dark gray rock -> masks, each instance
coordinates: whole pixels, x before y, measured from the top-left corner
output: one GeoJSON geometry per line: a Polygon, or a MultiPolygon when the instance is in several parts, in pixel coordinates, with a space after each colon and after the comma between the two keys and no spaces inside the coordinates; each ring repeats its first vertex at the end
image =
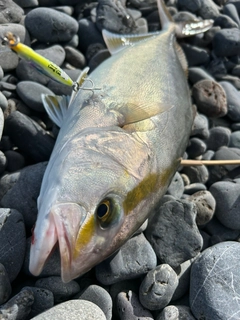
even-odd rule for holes
{"type": "Polygon", "coordinates": [[[206,143],[202,140],[196,137],[194,137],[190,139],[189,144],[186,150],[187,153],[190,159],[199,157],[201,155],[205,152],[207,148],[206,143]]]}
{"type": "Polygon", "coordinates": [[[38,0],[14,0],[14,2],[20,6],[22,8],[32,8],[37,7],[39,3],[38,4],[38,0]]]}
{"type": "Polygon", "coordinates": [[[129,292],[120,292],[117,297],[116,307],[118,315],[121,320],[135,320],[139,319],[144,320],[152,320],[154,319],[152,315],[148,310],[143,307],[139,301],[137,294],[131,291],[127,291],[129,292]]]}
{"type": "Polygon", "coordinates": [[[187,166],[182,169],[182,173],[186,174],[189,178],[191,183],[200,183],[204,184],[208,181],[209,175],[209,173],[207,167],[204,165],[200,166],[187,166]]]}
{"type": "Polygon", "coordinates": [[[105,315],[107,320],[111,320],[112,318],[112,299],[108,292],[103,288],[97,285],[90,285],[79,294],[74,297],[75,299],[77,298],[81,300],[86,300],[91,302],[95,304],[103,311],[105,315]]]}
{"type": "Polygon", "coordinates": [[[20,82],[19,82],[16,89],[17,93],[24,103],[32,109],[39,112],[45,112],[45,109],[42,102],[41,95],[42,94],[47,94],[54,95],[54,93],[42,85],[32,81],[22,81],[20,82]]]}
{"type": "Polygon", "coordinates": [[[214,156],[215,152],[212,150],[207,150],[202,156],[202,160],[211,160],[214,156]]]}
{"type": "Polygon", "coordinates": [[[11,0],[4,0],[6,1],[2,1],[1,5],[0,14],[0,24],[11,23],[19,23],[22,18],[24,14],[24,12],[22,8],[13,1],[11,0]]]}
{"type": "Polygon", "coordinates": [[[200,233],[203,239],[203,244],[202,251],[203,251],[209,247],[210,247],[212,242],[211,241],[211,237],[208,233],[203,230],[200,230],[200,233]]]}
{"type": "Polygon", "coordinates": [[[37,8],[30,11],[26,16],[25,21],[25,25],[30,34],[35,38],[41,42],[45,43],[49,42],[50,43],[62,42],[71,40],[73,36],[77,33],[78,29],[78,25],[76,20],[66,14],[60,12],[50,8],[37,8]]]}
{"type": "Polygon", "coordinates": [[[229,145],[231,130],[227,128],[219,126],[217,127],[211,128],[209,132],[210,132],[209,138],[207,139],[207,143],[208,149],[215,151],[217,151],[220,147],[227,146],[229,145]]]}
{"type": "Polygon", "coordinates": [[[200,251],[202,247],[202,239],[195,222],[197,211],[195,206],[193,203],[183,200],[178,200],[176,201],[169,201],[164,203],[149,222],[148,227],[146,231],[146,235],[161,263],[166,263],[175,268],[185,261],[195,257],[200,251]]]}
{"type": "Polygon", "coordinates": [[[201,2],[201,6],[199,10],[198,9],[198,14],[204,19],[215,19],[219,14],[219,10],[216,4],[211,0],[202,0],[201,2]]]}
{"type": "Polygon", "coordinates": [[[110,55],[110,54],[108,50],[106,49],[98,51],[92,58],[91,58],[89,62],[89,66],[91,71],[95,69],[98,65],[111,56],[110,55]]]}
{"type": "Polygon", "coordinates": [[[23,218],[21,214],[17,210],[11,209],[6,209],[0,208],[0,241],[1,245],[0,250],[0,263],[4,265],[8,274],[9,278],[11,282],[16,278],[21,269],[23,263],[26,245],[26,241],[25,228],[23,218]]]}
{"type": "Polygon", "coordinates": [[[141,283],[141,278],[138,278],[134,279],[130,280],[132,281],[126,280],[122,280],[124,281],[117,282],[110,286],[109,293],[112,298],[113,303],[114,307],[113,308],[113,312],[115,312],[115,310],[116,300],[119,293],[121,293],[125,292],[126,294],[130,291],[135,292],[133,293],[138,294],[140,285],[141,283]]]}
{"type": "Polygon", "coordinates": [[[9,150],[5,152],[5,154],[7,161],[7,165],[6,170],[9,172],[13,172],[19,170],[23,168],[25,164],[25,160],[23,156],[20,153],[13,150],[9,150]]]}
{"type": "Polygon", "coordinates": [[[89,301],[83,300],[69,300],[69,301],[59,304],[56,306],[52,308],[33,318],[31,319],[34,320],[47,320],[51,319],[52,320],[69,319],[87,320],[91,319],[92,320],[106,320],[106,318],[102,310],[96,305],[89,301]]]}
{"type": "Polygon", "coordinates": [[[179,8],[182,10],[186,10],[195,13],[193,12],[197,12],[200,9],[202,4],[201,5],[201,0],[197,0],[195,1],[189,2],[185,0],[179,0],[178,3],[179,8]]]}
{"type": "Polygon", "coordinates": [[[226,4],[223,8],[223,13],[227,15],[236,23],[237,27],[239,27],[240,26],[240,22],[238,13],[236,8],[233,4],[229,3],[230,4],[226,4]]]}
{"type": "Polygon", "coordinates": [[[44,129],[33,120],[27,116],[23,114],[18,111],[14,111],[5,121],[5,127],[6,133],[17,147],[19,148],[24,156],[28,156],[32,158],[36,162],[46,161],[49,160],[55,141],[44,129]]]}
{"type": "Polygon", "coordinates": [[[227,107],[227,100],[225,92],[223,88],[216,81],[210,80],[201,80],[194,84],[192,91],[192,94],[197,106],[198,110],[209,117],[222,117],[226,115],[228,110],[227,107]]]}
{"type": "Polygon", "coordinates": [[[83,69],[86,65],[86,60],[83,54],[78,50],[74,48],[69,46],[65,46],[64,51],[65,49],[66,55],[66,61],[72,65],[73,66],[77,68],[83,69]]]}
{"type": "Polygon", "coordinates": [[[0,183],[0,203],[2,207],[8,207],[13,208],[17,210],[22,213],[27,230],[31,230],[36,220],[37,212],[37,198],[39,194],[42,178],[46,168],[47,163],[45,162],[23,168],[23,169],[15,173],[5,175],[1,178],[0,183]]]}
{"type": "Polygon", "coordinates": [[[214,26],[218,26],[222,28],[220,29],[227,29],[234,28],[238,28],[238,24],[230,17],[229,16],[224,14],[220,14],[214,21],[214,26]]]}
{"type": "Polygon", "coordinates": [[[240,90],[240,80],[238,76],[235,76],[227,74],[218,74],[220,75],[216,75],[216,80],[218,80],[218,82],[224,81],[224,82],[226,81],[233,85],[237,90],[240,90]]]}
{"type": "Polygon", "coordinates": [[[195,193],[189,197],[189,201],[192,201],[195,205],[197,209],[197,213],[196,220],[197,225],[200,226],[204,225],[210,221],[215,213],[216,203],[215,199],[209,191],[205,190],[206,191],[200,191],[196,193],[195,193]]]}
{"type": "Polygon", "coordinates": [[[0,263],[0,305],[1,305],[6,302],[9,298],[11,294],[12,290],[12,289],[9,277],[8,278],[8,274],[3,264],[0,263]]]}
{"type": "Polygon", "coordinates": [[[61,279],[61,277],[55,276],[49,276],[51,277],[42,278],[38,279],[35,284],[36,287],[41,288],[47,289],[53,293],[54,299],[55,304],[58,303],[65,301],[69,299],[75,295],[80,291],[80,288],[77,282],[73,280],[67,283],[63,283],[61,279]]]}
{"type": "Polygon", "coordinates": [[[34,301],[31,307],[31,311],[29,315],[29,319],[31,319],[41,313],[54,306],[54,300],[53,293],[50,291],[42,288],[30,287],[24,287],[24,289],[29,290],[33,293],[34,299],[34,301]]]}
{"type": "Polygon", "coordinates": [[[210,60],[209,54],[206,49],[201,48],[188,44],[183,44],[182,47],[187,59],[189,67],[196,66],[198,66],[209,62],[210,60]]]}
{"type": "Polygon", "coordinates": [[[142,233],[135,236],[127,241],[121,248],[115,256],[109,258],[96,266],[96,276],[99,282],[106,285],[112,284],[116,282],[128,279],[133,279],[142,275],[146,273],[150,270],[156,266],[156,256],[151,246],[142,233]]]}
{"type": "Polygon", "coordinates": [[[7,160],[5,155],[1,150],[0,152],[0,173],[1,175],[4,171],[7,165],[7,160]]]}
{"type": "Polygon", "coordinates": [[[171,195],[176,198],[181,198],[182,195],[184,191],[184,184],[181,175],[177,172],[176,172],[168,188],[167,193],[167,194],[171,195]]]}
{"type": "Polygon", "coordinates": [[[237,28],[231,28],[229,29],[222,29],[217,32],[216,33],[213,39],[213,49],[216,55],[221,57],[226,56],[228,57],[233,56],[238,54],[240,49],[240,30],[237,28]]]}
{"type": "Polygon", "coordinates": [[[168,305],[171,300],[175,290],[178,284],[178,279],[177,275],[173,269],[167,264],[163,264],[158,266],[154,269],[148,272],[148,273],[143,280],[140,287],[139,292],[139,298],[142,305],[146,308],[150,310],[158,310],[163,308],[168,305]]]}
{"type": "Polygon", "coordinates": [[[186,194],[187,194],[191,195],[197,192],[201,191],[206,190],[206,186],[204,184],[200,183],[194,183],[190,184],[186,186],[185,185],[184,192],[186,194]]]}
{"type": "Polygon", "coordinates": [[[157,320],[195,320],[195,317],[193,316],[191,311],[189,307],[182,305],[173,306],[175,305],[169,305],[163,309],[156,319],[157,320]]]}
{"type": "Polygon", "coordinates": [[[231,134],[230,136],[229,147],[238,148],[240,149],[240,131],[236,131],[232,133],[231,134]]]}
{"type": "Polygon", "coordinates": [[[177,268],[175,270],[176,273],[178,278],[178,284],[174,292],[173,296],[171,300],[174,301],[181,298],[182,297],[187,293],[189,289],[190,279],[190,272],[192,263],[194,260],[195,259],[191,259],[184,262],[177,268]]]}
{"type": "Polygon", "coordinates": [[[216,201],[216,210],[215,214],[221,223],[228,228],[235,230],[240,230],[240,213],[239,209],[240,205],[240,196],[239,198],[240,190],[240,183],[236,180],[231,181],[220,181],[215,183],[211,186],[209,190],[212,194],[216,201]]]}
{"type": "Polygon", "coordinates": [[[34,301],[34,296],[31,290],[29,289],[24,289],[14,296],[7,302],[0,307],[0,318],[3,319],[10,319],[19,320],[26,319],[29,314],[31,311],[31,307],[34,301]]]}
{"type": "Polygon", "coordinates": [[[2,93],[1,91],[0,94],[0,108],[4,111],[5,111],[8,105],[8,102],[6,98],[2,93]]]}
{"type": "Polygon", "coordinates": [[[204,139],[207,139],[209,135],[209,123],[208,119],[205,115],[197,113],[196,112],[196,116],[195,116],[193,125],[192,129],[191,136],[193,136],[204,139]]]}
{"type": "Polygon", "coordinates": [[[207,71],[202,68],[198,67],[190,67],[188,71],[189,73],[189,81],[193,84],[194,84],[202,80],[207,80],[214,81],[214,79],[207,71]]]}
{"type": "Polygon", "coordinates": [[[191,272],[190,295],[190,308],[194,315],[198,319],[203,318],[207,320],[218,319],[239,319],[239,311],[238,296],[240,292],[240,283],[239,285],[240,269],[235,267],[239,265],[240,249],[240,244],[237,242],[230,242],[223,242],[207,249],[196,259],[192,266],[191,272]]]}

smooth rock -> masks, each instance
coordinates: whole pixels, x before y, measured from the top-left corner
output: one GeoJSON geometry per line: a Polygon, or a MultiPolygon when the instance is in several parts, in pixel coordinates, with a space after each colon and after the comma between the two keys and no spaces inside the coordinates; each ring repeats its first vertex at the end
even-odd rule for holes
{"type": "Polygon", "coordinates": [[[236,131],[232,133],[231,134],[230,136],[229,147],[238,148],[240,149],[240,130],[238,131],[236,131]]]}
{"type": "Polygon", "coordinates": [[[216,81],[210,80],[201,80],[194,84],[192,91],[193,97],[197,105],[199,111],[209,117],[222,117],[226,115],[228,111],[227,106],[227,100],[225,92],[223,88],[216,81]]]}
{"type": "Polygon", "coordinates": [[[105,315],[107,320],[111,320],[112,318],[112,305],[113,305],[111,296],[110,295],[105,289],[97,285],[90,285],[85,289],[74,297],[75,299],[77,298],[81,300],[86,300],[91,302],[95,304],[103,311],[105,315]]]}
{"type": "Polygon", "coordinates": [[[0,24],[11,23],[19,23],[24,13],[23,9],[13,1],[9,0],[5,0],[1,2],[0,15],[0,24]]]}
{"type": "Polygon", "coordinates": [[[14,111],[5,121],[5,129],[7,134],[13,142],[21,151],[24,156],[28,156],[36,162],[46,161],[49,160],[55,141],[44,129],[33,120],[29,117],[23,114],[18,111],[14,111]]]}
{"type": "Polygon", "coordinates": [[[133,237],[127,241],[115,255],[107,259],[98,265],[96,267],[96,276],[99,282],[106,285],[112,284],[116,282],[128,279],[133,279],[142,275],[146,273],[155,267],[157,262],[156,260],[156,256],[149,242],[148,242],[143,234],[141,234],[133,237]]]}
{"type": "Polygon", "coordinates": [[[193,264],[191,271],[190,296],[190,307],[193,314],[197,319],[204,318],[205,320],[222,319],[238,319],[240,313],[238,301],[238,297],[240,293],[240,282],[239,284],[240,270],[236,267],[240,262],[240,244],[237,242],[223,242],[207,249],[197,258],[193,264]]]}
{"type": "Polygon", "coordinates": [[[76,320],[74,319],[83,320],[106,320],[106,318],[102,310],[96,305],[91,302],[84,300],[69,300],[69,301],[59,304],[52,308],[33,318],[31,319],[34,320],[67,320],[65,319],[71,320],[69,319],[76,320]]]}
{"type": "Polygon", "coordinates": [[[240,213],[239,209],[240,203],[240,196],[239,198],[240,190],[240,184],[236,179],[232,181],[220,181],[212,184],[209,190],[212,194],[216,201],[216,209],[215,214],[221,223],[228,228],[235,230],[240,230],[240,213]]]}
{"type": "Polygon", "coordinates": [[[127,291],[129,292],[120,292],[117,297],[117,299],[116,306],[118,315],[121,320],[139,320],[137,319],[146,320],[155,320],[150,312],[150,311],[144,308],[139,301],[138,295],[131,291],[127,291]]]}
{"type": "Polygon", "coordinates": [[[189,81],[193,84],[194,84],[202,80],[207,80],[214,81],[214,79],[207,71],[202,68],[198,67],[190,67],[188,71],[189,73],[189,81]]]}
{"type": "Polygon", "coordinates": [[[166,263],[173,267],[178,267],[181,263],[194,257],[199,253],[202,247],[202,239],[195,222],[197,211],[195,206],[193,203],[183,200],[167,201],[159,208],[159,212],[156,212],[153,218],[149,222],[148,227],[146,231],[146,235],[161,263],[166,263]]]}
{"type": "Polygon", "coordinates": [[[8,209],[0,208],[0,244],[1,242],[0,251],[0,263],[4,265],[8,275],[11,282],[16,278],[21,269],[23,263],[26,245],[26,239],[24,222],[21,213],[14,209],[8,209]]]}
{"type": "Polygon", "coordinates": [[[182,44],[182,48],[186,56],[188,63],[189,67],[196,66],[198,66],[209,62],[210,60],[209,54],[206,49],[201,48],[188,44],[182,44]]]}
{"type": "MultiPolygon", "coordinates": [[[[0,263],[0,305],[1,305],[6,302],[9,298],[11,294],[12,290],[12,289],[9,277],[7,272],[3,264],[0,263]]],[[[1,315],[0,317],[1,319],[1,315]]]]}
{"type": "Polygon", "coordinates": [[[51,277],[41,278],[35,282],[35,286],[39,288],[43,288],[48,290],[52,292],[54,297],[54,300],[55,304],[68,300],[75,295],[80,291],[80,288],[77,282],[73,280],[67,283],[63,283],[61,279],[61,277],[55,276],[49,276],[51,277]]]}
{"type": "Polygon", "coordinates": [[[66,14],[60,12],[50,8],[37,8],[30,11],[26,16],[25,21],[25,25],[30,34],[35,38],[41,42],[46,43],[48,42],[51,43],[70,41],[75,34],[77,33],[78,29],[78,24],[76,20],[66,14]]]}
{"type": "Polygon", "coordinates": [[[10,174],[4,175],[0,180],[0,203],[2,207],[11,208],[18,210],[23,216],[25,224],[27,230],[31,230],[36,220],[37,214],[37,200],[40,190],[43,175],[45,171],[47,163],[45,162],[34,165],[26,167],[17,172],[10,174]]]}
{"type": "Polygon", "coordinates": [[[186,174],[189,178],[191,183],[201,183],[205,184],[208,180],[209,176],[209,173],[207,167],[204,165],[200,166],[187,166],[182,169],[182,173],[186,174]]]}
{"type": "Polygon", "coordinates": [[[5,152],[5,154],[7,161],[7,165],[6,170],[9,172],[13,172],[19,170],[23,168],[25,164],[25,160],[23,156],[20,153],[13,150],[9,150],[5,152]]]}
{"type": "Polygon", "coordinates": [[[194,260],[193,258],[182,263],[179,267],[175,268],[175,271],[177,275],[178,279],[178,284],[175,290],[171,300],[174,301],[179,299],[185,295],[189,290],[190,278],[190,272],[192,263],[194,260]]]}
{"type": "Polygon", "coordinates": [[[236,8],[233,4],[229,3],[230,4],[226,4],[223,8],[223,13],[227,15],[236,23],[237,27],[239,27],[240,26],[240,22],[237,10],[236,8]]]}
{"type": "Polygon", "coordinates": [[[195,320],[195,317],[193,316],[191,311],[189,307],[182,305],[184,306],[179,305],[175,306],[173,305],[169,305],[163,309],[156,319],[157,320],[195,320]]]}
{"type": "Polygon", "coordinates": [[[219,126],[217,127],[211,128],[209,131],[210,134],[208,140],[207,138],[207,143],[208,149],[215,151],[217,151],[220,147],[227,146],[229,145],[231,130],[227,128],[219,126]]]}
{"type": "Polygon", "coordinates": [[[196,137],[194,137],[189,140],[189,144],[186,150],[187,153],[190,159],[196,158],[200,156],[205,152],[207,148],[206,144],[203,140],[196,137]]]}
{"type": "Polygon", "coordinates": [[[191,184],[190,184],[184,187],[184,194],[192,195],[193,194],[199,191],[202,191],[207,189],[205,185],[202,183],[193,183],[191,184]]]}
{"type": "Polygon", "coordinates": [[[210,221],[215,213],[216,203],[215,199],[209,191],[205,190],[206,191],[200,191],[190,196],[188,199],[194,203],[197,209],[197,213],[196,220],[197,225],[200,226],[204,225],[210,221]]]}
{"type": "Polygon", "coordinates": [[[64,51],[65,49],[66,55],[66,61],[72,65],[73,66],[77,68],[83,69],[86,65],[86,60],[84,56],[81,52],[74,48],[69,46],[65,46],[64,51]]]}
{"type": "Polygon", "coordinates": [[[7,160],[5,155],[1,150],[0,152],[0,173],[1,175],[4,171],[7,165],[7,160]]]}
{"type": "Polygon", "coordinates": [[[238,54],[240,49],[240,30],[237,28],[232,28],[228,29],[222,29],[215,33],[212,44],[214,52],[217,56],[224,57],[224,56],[228,57],[233,56],[238,54]]]}
{"type": "Polygon", "coordinates": [[[1,91],[0,93],[0,109],[1,107],[2,111],[5,111],[8,105],[8,102],[6,98],[2,93],[1,91]]]}
{"type": "Polygon", "coordinates": [[[234,28],[238,28],[238,26],[236,22],[234,22],[234,20],[230,17],[229,16],[224,14],[220,14],[214,21],[214,26],[218,26],[222,28],[220,29],[227,29],[234,28]]]}
{"type": "Polygon", "coordinates": [[[196,113],[196,117],[195,115],[193,126],[192,129],[191,136],[197,137],[203,139],[207,139],[209,135],[209,122],[208,118],[204,115],[202,114],[196,113]]]}
{"type": "Polygon", "coordinates": [[[167,194],[171,195],[176,198],[181,198],[182,195],[184,191],[184,184],[181,175],[177,172],[176,172],[168,188],[167,193],[167,194]]]}
{"type": "Polygon", "coordinates": [[[156,267],[156,268],[148,272],[148,273],[143,280],[140,287],[139,292],[139,298],[142,305],[146,308],[150,310],[158,310],[164,308],[171,301],[173,294],[177,287],[178,283],[178,279],[177,275],[173,269],[167,264],[163,264],[156,267]]]}
{"type": "Polygon", "coordinates": [[[37,7],[39,5],[38,0],[15,0],[13,1],[17,4],[22,8],[26,8],[31,7],[29,8],[37,7]]]}
{"type": "Polygon", "coordinates": [[[198,9],[198,14],[204,19],[215,19],[219,14],[219,10],[216,4],[211,0],[201,0],[201,6],[199,10],[198,9]]]}

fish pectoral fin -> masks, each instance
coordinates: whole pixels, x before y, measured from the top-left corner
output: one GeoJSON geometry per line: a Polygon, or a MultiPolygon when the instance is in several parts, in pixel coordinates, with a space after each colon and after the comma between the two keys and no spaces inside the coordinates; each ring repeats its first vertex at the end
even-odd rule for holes
{"type": "Polygon", "coordinates": [[[172,108],[173,108],[173,105],[166,105],[159,103],[150,102],[148,103],[141,104],[127,103],[122,105],[116,108],[119,113],[123,115],[123,123],[121,123],[122,126],[148,119],[161,113],[168,111],[172,108]]]}
{"type": "Polygon", "coordinates": [[[69,101],[69,96],[60,96],[54,95],[42,94],[41,96],[44,107],[50,118],[54,123],[60,127],[61,127],[62,124],[64,120],[66,113],[68,109],[69,101]]]}
{"type": "Polygon", "coordinates": [[[153,32],[145,34],[116,34],[103,29],[102,32],[103,37],[106,45],[108,49],[111,54],[112,55],[126,48],[134,45],[134,44],[139,42],[150,37],[156,36],[160,34],[162,32],[153,32]]]}
{"type": "Polygon", "coordinates": [[[214,21],[210,19],[207,19],[203,20],[197,20],[187,21],[175,23],[176,28],[175,29],[176,35],[178,38],[182,38],[192,36],[201,33],[205,32],[210,29],[213,25],[214,21]]]}

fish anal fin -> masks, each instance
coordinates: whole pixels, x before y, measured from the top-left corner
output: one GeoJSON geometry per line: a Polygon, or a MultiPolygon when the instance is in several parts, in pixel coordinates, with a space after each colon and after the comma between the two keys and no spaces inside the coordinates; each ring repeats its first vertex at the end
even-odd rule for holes
{"type": "Polygon", "coordinates": [[[50,118],[54,123],[60,127],[61,127],[62,124],[64,120],[66,113],[68,109],[69,101],[69,97],[67,96],[58,96],[54,95],[42,94],[41,96],[44,107],[50,118]]]}

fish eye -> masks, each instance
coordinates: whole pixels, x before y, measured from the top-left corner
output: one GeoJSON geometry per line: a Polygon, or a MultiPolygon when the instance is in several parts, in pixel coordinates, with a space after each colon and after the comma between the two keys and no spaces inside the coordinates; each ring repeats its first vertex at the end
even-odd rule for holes
{"type": "Polygon", "coordinates": [[[98,218],[103,221],[106,219],[110,212],[110,201],[108,200],[103,200],[99,205],[97,208],[96,213],[98,218]]]}

